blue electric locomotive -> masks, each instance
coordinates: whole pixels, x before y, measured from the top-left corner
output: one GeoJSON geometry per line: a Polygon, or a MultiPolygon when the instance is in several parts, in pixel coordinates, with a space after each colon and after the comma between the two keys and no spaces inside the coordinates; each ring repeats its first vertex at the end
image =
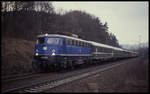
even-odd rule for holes
{"type": "Polygon", "coordinates": [[[65,36],[67,35],[51,34],[42,34],[44,35],[39,35],[37,38],[37,40],[34,51],[34,55],[32,64],[34,69],[37,70],[42,71],[46,71],[65,68],[67,67],[72,68],[74,67],[74,65],[86,63],[84,62],[87,61],[90,59],[92,52],[92,48],[91,44],[87,41],[75,37],[65,36]]]}

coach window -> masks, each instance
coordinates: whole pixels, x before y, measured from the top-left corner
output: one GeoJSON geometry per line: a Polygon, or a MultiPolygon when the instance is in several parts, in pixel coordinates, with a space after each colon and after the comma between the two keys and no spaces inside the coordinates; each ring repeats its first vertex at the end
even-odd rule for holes
{"type": "Polygon", "coordinates": [[[73,40],[71,40],[71,45],[73,45],[73,40]]]}
{"type": "Polygon", "coordinates": [[[107,50],[106,48],[105,48],[103,48],[103,52],[105,52],[106,54],[107,50]]]}
{"type": "Polygon", "coordinates": [[[83,43],[81,40],[81,45],[82,47],[83,43]]]}
{"type": "Polygon", "coordinates": [[[87,47],[89,47],[89,43],[87,43],[87,47]]]}
{"type": "Polygon", "coordinates": [[[111,53],[111,49],[109,48],[108,47],[108,52],[111,53]]]}
{"type": "Polygon", "coordinates": [[[85,42],[83,42],[83,46],[85,47],[85,42]]]}
{"type": "Polygon", "coordinates": [[[73,44],[75,47],[76,42],[75,44],[75,40],[73,40],[73,44]]]}
{"type": "Polygon", "coordinates": [[[86,43],[84,41],[84,47],[86,47],[86,43]]]}
{"type": "Polygon", "coordinates": [[[79,41],[79,46],[81,46],[81,41],[79,41]]]}
{"type": "Polygon", "coordinates": [[[73,45],[73,40],[71,40],[71,45],[73,45]]]}
{"type": "Polygon", "coordinates": [[[84,41],[84,48],[86,46],[84,41]]]}
{"type": "Polygon", "coordinates": [[[83,42],[81,40],[81,46],[83,46],[83,42]]]}
{"type": "Polygon", "coordinates": [[[80,46],[80,41],[78,41],[78,46],[80,46]]]}
{"type": "Polygon", "coordinates": [[[82,42],[80,40],[80,46],[82,46],[82,42]]]}
{"type": "Polygon", "coordinates": [[[68,40],[66,38],[65,43],[66,41],[66,45],[68,45],[68,40]]]}
{"type": "Polygon", "coordinates": [[[82,46],[84,47],[84,42],[82,42],[82,46]]]}
{"type": "Polygon", "coordinates": [[[76,39],[76,46],[78,46],[78,41],[76,39]]]}
{"type": "Polygon", "coordinates": [[[90,44],[88,42],[88,47],[90,47],[90,44]]]}
{"type": "Polygon", "coordinates": [[[89,47],[89,44],[87,42],[87,47],[89,47]]]}
{"type": "Polygon", "coordinates": [[[76,41],[76,45],[78,46],[78,41],[76,41]]]}
{"type": "Polygon", "coordinates": [[[102,53],[103,51],[104,53],[104,51],[103,47],[100,47],[102,53]]]}
{"type": "Polygon", "coordinates": [[[78,45],[79,47],[81,43],[80,42],[80,41],[78,41],[79,45],[78,45]]]}
{"type": "Polygon", "coordinates": [[[74,40],[73,39],[71,43],[73,43],[70,45],[74,45],[74,40]]]}
{"type": "Polygon", "coordinates": [[[86,44],[87,44],[85,41],[85,46],[86,48],[86,44]]]}
{"type": "Polygon", "coordinates": [[[74,46],[76,46],[76,40],[74,40],[74,46]]]}
{"type": "Polygon", "coordinates": [[[68,38],[68,45],[70,45],[70,40],[68,38]]]}
{"type": "Polygon", "coordinates": [[[76,46],[78,46],[78,41],[76,39],[76,46]]]}
{"type": "Polygon", "coordinates": [[[85,41],[85,46],[86,48],[86,44],[87,44],[85,41]]]}
{"type": "Polygon", "coordinates": [[[78,41],[78,46],[80,46],[80,41],[78,41]]]}

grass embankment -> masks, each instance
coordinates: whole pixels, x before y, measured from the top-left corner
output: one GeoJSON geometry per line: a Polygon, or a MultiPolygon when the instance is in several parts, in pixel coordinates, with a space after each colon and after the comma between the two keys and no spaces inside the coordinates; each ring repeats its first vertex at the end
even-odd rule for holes
{"type": "Polygon", "coordinates": [[[9,38],[2,38],[1,52],[2,56],[2,75],[10,75],[23,73],[32,72],[33,70],[31,65],[33,54],[34,47],[35,41],[30,41],[21,39],[9,38]]]}

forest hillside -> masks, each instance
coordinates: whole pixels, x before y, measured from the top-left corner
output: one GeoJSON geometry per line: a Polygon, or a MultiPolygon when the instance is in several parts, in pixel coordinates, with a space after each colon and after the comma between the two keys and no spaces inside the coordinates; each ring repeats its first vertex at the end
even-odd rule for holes
{"type": "Polygon", "coordinates": [[[42,2],[40,1],[20,2],[22,1],[4,2],[5,1],[1,2],[2,7],[1,8],[1,24],[2,48],[1,46],[2,52],[2,75],[7,75],[20,73],[24,73],[33,71],[32,68],[31,63],[32,61],[33,51],[37,35],[47,33],[66,32],[70,32],[79,35],[84,39],[98,42],[118,47],[120,47],[117,39],[115,35],[109,32],[109,25],[106,23],[108,22],[102,23],[99,18],[93,15],[83,11],[75,10],[63,13],[56,13],[53,6],[51,2],[46,1],[42,2]]]}

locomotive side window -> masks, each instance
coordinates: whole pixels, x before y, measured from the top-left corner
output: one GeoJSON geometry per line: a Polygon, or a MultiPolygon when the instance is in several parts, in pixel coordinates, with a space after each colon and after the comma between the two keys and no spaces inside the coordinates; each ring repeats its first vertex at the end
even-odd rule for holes
{"type": "Polygon", "coordinates": [[[67,39],[67,45],[73,45],[73,40],[69,39],[67,39]]]}
{"type": "Polygon", "coordinates": [[[74,44],[74,40],[72,40],[72,45],[71,43],[72,47],[74,44]]]}
{"type": "Polygon", "coordinates": [[[67,45],[70,45],[70,41],[71,40],[67,39],[67,45]]]}
{"type": "Polygon", "coordinates": [[[59,38],[48,38],[47,43],[50,44],[60,44],[61,39],[59,38]]]}
{"type": "Polygon", "coordinates": [[[61,38],[59,41],[60,46],[61,45],[63,45],[63,40],[61,38]]]}
{"type": "Polygon", "coordinates": [[[67,43],[67,45],[69,45],[69,41],[70,40],[66,39],[67,43]]]}
{"type": "Polygon", "coordinates": [[[72,45],[72,40],[69,40],[69,44],[72,45]]]}

